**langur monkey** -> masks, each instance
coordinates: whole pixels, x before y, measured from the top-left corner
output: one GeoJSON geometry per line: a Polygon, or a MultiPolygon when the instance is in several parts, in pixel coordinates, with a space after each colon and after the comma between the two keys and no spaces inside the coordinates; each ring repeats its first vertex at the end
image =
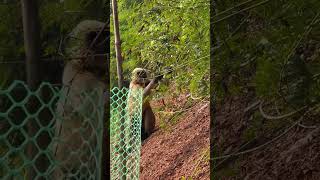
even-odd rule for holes
{"type": "MultiPolygon", "coordinates": [[[[150,81],[148,78],[148,73],[146,69],[141,68],[137,68],[132,71],[132,75],[131,80],[129,87],[129,92],[133,93],[134,91],[139,90],[143,90],[143,94],[142,115],[142,120],[141,135],[141,139],[142,141],[148,138],[153,132],[155,128],[155,116],[150,105],[148,97],[151,91],[156,85],[163,77],[163,75],[158,76],[153,79],[150,81]]],[[[133,104],[133,96],[129,94],[128,104],[129,110],[129,114],[131,114],[138,105],[133,104]]]]}
{"type": "Polygon", "coordinates": [[[91,20],[86,20],[77,25],[74,31],[75,36],[82,33],[82,46],[78,51],[81,56],[86,56],[81,59],[75,59],[66,63],[63,73],[63,83],[64,87],[62,93],[62,98],[58,101],[56,110],[57,118],[55,126],[55,136],[57,139],[53,147],[54,157],[59,163],[54,171],[54,179],[60,179],[80,177],[83,179],[90,179],[90,175],[94,178],[98,176],[98,166],[99,159],[94,155],[97,150],[101,133],[97,134],[98,127],[103,127],[100,116],[96,114],[102,111],[97,109],[108,103],[108,95],[106,85],[106,81],[109,70],[106,57],[95,55],[106,53],[107,49],[107,43],[102,41],[107,38],[105,33],[99,33],[102,35],[96,36],[99,32],[108,30],[103,30],[104,24],[100,22],[91,20]],[[89,45],[96,39],[95,44],[91,45],[89,45]]]}

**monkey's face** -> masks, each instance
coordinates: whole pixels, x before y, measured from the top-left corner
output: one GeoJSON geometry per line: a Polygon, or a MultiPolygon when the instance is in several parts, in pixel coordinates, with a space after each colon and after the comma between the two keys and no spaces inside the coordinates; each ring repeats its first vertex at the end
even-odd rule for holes
{"type": "Polygon", "coordinates": [[[100,29],[96,30],[98,31],[92,31],[87,33],[86,36],[85,44],[88,49],[92,52],[89,56],[91,55],[93,57],[89,57],[87,63],[87,69],[90,69],[90,71],[94,71],[93,73],[100,77],[105,76],[108,74],[108,66],[109,68],[108,58],[106,55],[108,52],[108,46],[109,48],[107,41],[109,32],[107,31],[102,31],[100,34],[100,29]]]}
{"type": "Polygon", "coordinates": [[[107,41],[108,39],[109,32],[107,31],[102,31],[101,34],[99,30],[97,31],[93,31],[89,32],[86,36],[86,47],[89,47],[91,51],[92,51],[96,54],[103,54],[107,53],[108,45],[107,41]]]}
{"type": "Polygon", "coordinates": [[[147,72],[144,70],[140,71],[138,71],[137,74],[139,78],[147,78],[148,76],[147,77],[147,72]]]}
{"type": "Polygon", "coordinates": [[[141,68],[137,68],[133,71],[132,76],[132,81],[133,81],[138,84],[139,84],[144,87],[151,81],[148,78],[148,74],[147,70],[141,68]]]}

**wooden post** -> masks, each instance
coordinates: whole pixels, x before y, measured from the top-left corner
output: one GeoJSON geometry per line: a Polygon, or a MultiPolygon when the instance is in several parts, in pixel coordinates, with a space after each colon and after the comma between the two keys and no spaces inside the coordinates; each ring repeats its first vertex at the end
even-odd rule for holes
{"type": "MultiPolygon", "coordinates": [[[[115,42],[115,46],[117,62],[117,63],[118,85],[120,89],[123,87],[124,77],[123,79],[122,62],[123,60],[121,54],[121,44],[119,28],[118,12],[117,7],[117,0],[112,0],[113,20],[114,24],[115,42]]],[[[125,127],[123,126],[125,123],[124,113],[125,105],[124,103],[120,109],[120,117],[121,115],[120,124],[121,122],[120,131],[120,137],[121,141],[120,143],[120,147],[122,147],[120,151],[120,155],[124,155],[120,157],[120,162],[122,162],[122,165],[118,168],[120,168],[119,171],[120,179],[126,180],[126,176],[127,170],[126,166],[127,162],[126,157],[127,159],[125,147],[126,148],[124,131],[125,127]]],[[[116,172],[112,172],[110,173],[114,173],[116,172]]]]}
{"type": "Polygon", "coordinates": [[[26,59],[26,63],[27,81],[29,88],[34,89],[39,85],[40,79],[39,69],[40,63],[39,64],[40,54],[40,28],[38,16],[38,7],[37,0],[21,0],[22,8],[23,27],[24,35],[24,43],[26,59]]]}
{"type": "MultiPolygon", "coordinates": [[[[216,110],[215,105],[216,105],[214,97],[215,94],[212,82],[214,82],[214,75],[213,71],[215,67],[214,63],[214,59],[213,54],[214,56],[214,51],[213,47],[220,42],[213,42],[217,39],[214,35],[214,24],[210,23],[210,71],[210,168],[211,166],[210,170],[210,179],[213,178],[214,180],[215,175],[214,168],[216,165],[215,161],[211,159],[217,154],[213,153],[215,152],[213,145],[217,142],[213,142],[213,140],[215,129],[214,130],[215,125],[214,122],[215,122],[214,118],[216,115],[216,110]]],[[[210,1],[210,22],[214,21],[213,17],[216,15],[216,2],[214,1],[210,1]]]]}
{"type": "Polygon", "coordinates": [[[119,28],[118,12],[117,7],[117,0],[112,0],[113,17],[114,23],[115,42],[115,46],[117,62],[117,66],[118,80],[118,85],[120,89],[123,87],[123,77],[122,64],[123,60],[121,54],[121,44],[119,28]]]}
{"type": "MultiPolygon", "coordinates": [[[[37,89],[40,82],[40,74],[39,72],[40,68],[40,64],[39,60],[40,56],[40,32],[39,28],[40,28],[38,16],[38,4],[37,0],[21,0],[22,14],[23,25],[24,37],[24,42],[26,61],[27,83],[29,87],[32,91],[37,89]]],[[[34,137],[37,131],[35,124],[35,119],[31,118],[33,119],[29,119],[28,126],[28,131],[30,138],[34,137]]],[[[36,147],[31,141],[27,150],[29,160],[33,160],[35,157],[37,152],[36,147]]],[[[33,167],[30,167],[28,171],[28,179],[35,179],[36,175],[36,172],[33,167]]],[[[30,98],[28,104],[28,105],[34,112],[35,104],[35,98],[30,98]]],[[[40,163],[38,168],[41,169],[46,168],[43,163],[40,163]]]]}
{"type": "MultiPolygon", "coordinates": [[[[111,179],[110,178],[110,150],[110,101],[110,94],[111,96],[110,89],[110,60],[109,56],[110,55],[106,56],[107,66],[107,72],[106,77],[107,75],[106,86],[105,99],[105,109],[103,119],[103,123],[102,150],[101,171],[101,180],[111,179]]],[[[110,32],[109,30],[106,38],[108,38],[109,40],[105,42],[107,54],[111,53],[110,52],[110,41],[109,43],[110,38],[110,32]]],[[[110,6],[108,6],[106,14],[110,14],[110,6]]],[[[110,27],[109,24],[106,24],[107,27],[110,27]]],[[[110,5],[109,2],[108,5],[110,5]]],[[[109,20],[108,23],[110,22],[109,20]]]]}

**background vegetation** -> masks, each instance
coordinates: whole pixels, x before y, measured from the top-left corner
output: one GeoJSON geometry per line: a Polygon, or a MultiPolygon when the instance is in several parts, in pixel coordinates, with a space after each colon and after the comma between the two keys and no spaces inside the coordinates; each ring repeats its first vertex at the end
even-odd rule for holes
{"type": "MultiPolygon", "coordinates": [[[[292,165],[288,162],[283,163],[287,166],[277,166],[280,161],[279,152],[291,148],[295,148],[294,138],[307,136],[309,129],[319,128],[318,118],[320,111],[318,107],[320,98],[319,94],[320,50],[320,2],[315,0],[306,1],[298,0],[291,1],[257,0],[223,0],[213,0],[211,25],[213,29],[212,40],[213,67],[211,71],[213,76],[212,86],[217,109],[213,127],[214,149],[216,178],[223,177],[244,177],[252,172],[256,178],[261,177],[267,178],[262,173],[269,174],[273,179],[280,176],[272,176],[271,166],[280,171],[287,171],[293,175],[301,171],[291,169],[280,169],[292,165]],[[274,141],[281,139],[286,140],[286,134],[281,132],[292,132],[292,127],[301,127],[294,130],[294,134],[287,139],[288,144],[282,147],[283,143],[275,145],[274,141]],[[244,163],[248,168],[255,167],[255,161],[268,172],[260,170],[255,172],[249,170],[243,175],[244,169],[240,168],[244,163]],[[269,158],[271,163],[267,164],[267,160],[263,159],[263,155],[267,156],[272,154],[274,158],[269,158]],[[220,159],[217,157],[228,154],[234,154],[241,154],[220,159]],[[300,125],[302,118],[307,126],[300,125]],[[230,161],[234,165],[225,166],[230,161]],[[240,153],[248,149],[248,153],[240,153]]],[[[303,158],[295,161],[296,162],[303,162],[303,158]]],[[[300,168],[302,165],[291,166],[300,168]]]]}
{"type": "Polygon", "coordinates": [[[319,41],[320,35],[319,14],[320,2],[315,0],[305,1],[296,0],[294,1],[267,1],[263,4],[258,4],[265,1],[243,1],[215,1],[216,5],[214,11],[213,19],[214,33],[214,62],[215,68],[213,69],[215,80],[213,86],[219,99],[223,98],[228,93],[235,94],[253,88],[259,97],[263,99],[278,98],[280,89],[287,100],[298,106],[299,105],[319,100],[318,85],[317,78],[311,78],[319,72],[319,41]],[[245,2],[250,2],[243,5],[226,12],[230,8],[245,2]],[[237,14],[224,20],[221,19],[233,13],[237,14]],[[255,7],[248,10],[242,11],[251,6],[255,7]]]}
{"type": "MultiPolygon", "coordinates": [[[[57,0],[42,0],[37,2],[39,3],[39,15],[41,26],[41,60],[47,62],[42,65],[48,70],[56,68],[49,62],[56,61],[61,61],[60,64],[62,64],[65,56],[64,49],[67,36],[76,25],[83,20],[90,19],[106,22],[109,14],[105,14],[108,0],[97,0],[93,1],[77,0],[65,0],[61,2],[57,0]]],[[[21,3],[17,0],[2,2],[0,4],[0,83],[0,87],[16,79],[25,79],[24,54],[24,45],[21,9],[21,3]]],[[[60,73],[53,71],[44,71],[43,81],[49,81],[53,78],[45,78],[48,76],[56,76],[61,77],[60,73]]],[[[60,66],[61,70],[64,67],[60,66]]]]}
{"type": "MultiPolygon", "coordinates": [[[[135,0],[120,0],[118,3],[121,43],[122,41],[122,54],[124,61],[123,65],[125,78],[128,82],[132,70],[137,67],[144,67],[153,72],[153,75],[162,74],[164,67],[172,66],[175,70],[170,79],[170,84],[176,86],[177,93],[185,91],[189,91],[196,95],[204,96],[209,94],[209,51],[210,47],[209,40],[210,37],[209,32],[209,0],[203,0],[198,1],[188,0],[175,1],[167,0],[155,0],[151,1],[135,0]]],[[[116,63],[114,45],[114,38],[112,35],[111,40],[111,78],[112,86],[116,86],[116,63]]],[[[160,87],[160,91],[166,91],[167,87],[164,82],[160,87]]],[[[111,23],[111,30],[113,33],[113,24],[111,23]]]]}
{"type": "MultiPolygon", "coordinates": [[[[67,60],[65,52],[66,43],[68,39],[68,35],[77,24],[83,20],[98,20],[106,22],[110,14],[106,13],[109,7],[106,0],[38,0],[40,25],[41,59],[41,81],[46,81],[55,85],[61,85],[63,65],[64,61],[67,60]]],[[[4,86],[8,86],[15,80],[22,80],[26,81],[25,53],[23,33],[21,0],[12,0],[10,1],[0,1],[0,89],[5,89],[4,86]]],[[[21,126],[34,119],[28,119],[22,109],[20,110],[21,103],[15,102],[14,106],[4,94],[1,94],[0,101],[0,111],[5,112],[11,110],[10,116],[11,122],[8,118],[4,119],[3,112],[0,121],[0,136],[2,137],[0,143],[0,152],[1,158],[0,169],[0,177],[4,177],[5,169],[13,169],[17,177],[24,175],[22,166],[26,166],[26,160],[21,156],[24,152],[25,135],[21,129],[26,128],[21,126]],[[17,130],[11,127],[15,122],[22,128],[17,130]],[[12,146],[17,147],[14,150],[12,146]]],[[[10,94],[15,100],[26,95],[25,89],[18,87],[16,91],[12,91],[10,94]]],[[[46,119],[46,115],[51,113],[43,111],[45,118],[40,115],[42,120],[46,119]]]]}

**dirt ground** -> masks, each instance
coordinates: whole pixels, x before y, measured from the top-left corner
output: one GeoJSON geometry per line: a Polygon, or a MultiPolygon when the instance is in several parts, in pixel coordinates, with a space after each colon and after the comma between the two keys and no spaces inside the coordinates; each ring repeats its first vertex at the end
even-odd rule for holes
{"type": "MultiPolygon", "coordinates": [[[[316,180],[320,179],[320,128],[305,128],[296,126],[283,135],[275,141],[259,149],[255,150],[250,153],[227,160],[225,164],[220,164],[216,171],[219,175],[216,179],[227,180],[235,179],[248,180],[316,180]]],[[[217,117],[215,123],[215,131],[213,141],[218,143],[216,145],[220,153],[224,154],[230,154],[235,152],[239,152],[238,150],[245,142],[240,138],[250,123],[250,113],[244,113],[245,108],[256,100],[245,97],[241,98],[234,98],[232,101],[228,100],[228,102],[217,108],[217,117]]],[[[258,138],[256,142],[248,146],[245,150],[251,149],[259,146],[271,140],[272,138],[258,138]]],[[[282,134],[286,129],[280,129],[278,134],[282,134]]],[[[273,134],[272,137],[278,136],[279,135],[273,134]]],[[[219,164],[221,160],[216,163],[219,164]]],[[[313,124],[317,124],[315,121],[313,124]]]]}
{"type": "MultiPolygon", "coordinates": [[[[187,177],[191,177],[194,179],[205,180],[210,179],[209,162],[209,148],[210,144],[209,137],[210,111],[209,113],[209,102],[203,101],[194,104],[186,111],[179,116],[177,123],[173,125],[167,130],[163,128],[159,128],[159,114],[156,114],[157,118],[157,131],[143,143],[141,154],[142,154],[141,158],[140,177],[141,180],[179,180],[182,176],[187,177]]],[[[175,99],[166,99],[152,103],[153,107],[165,106],[161,102],[176,106],[171,109],[181,110],[183,105],[186,103],[187,98],[186,96],[182,96],[175,99]]],[[[166,108],[165,111],[170,111],[170,108],[166,108]]]]}

